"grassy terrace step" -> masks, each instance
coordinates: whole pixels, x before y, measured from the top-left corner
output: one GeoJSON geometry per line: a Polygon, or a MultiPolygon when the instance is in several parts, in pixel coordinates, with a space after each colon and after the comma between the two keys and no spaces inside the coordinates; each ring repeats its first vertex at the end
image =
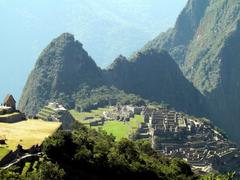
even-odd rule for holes
{"type": "Polygon", "coordinates": [[[46,110],[41,110],[40,113],[43,113],[49,115],[54,113],[55,112],[44,111],[46,110]]]}
{"type": "Polygon", "coordinates": [[[38,114],[37,117],[40,119],[46,120],[48,118],[44,116],[38,114]]]}
{"type": "Polygon", "coordinates": [[[55,111],[51,108],[46,106],[47,107],[42,108],[50,112],[54,112],[55,111]]]}
{"type": "Polygon", "coordinates": [[[16,112],[8,114],[0,115],[0,118],[5,118],[17,115],[21,114],[19,112],[16,112]]]}
{"type": "Polygon", "coordinates": [[[5,148],[1,147],[0,147],[0,161],[11,151],[5,148]]]}
{"type": "Polygon", "coordinates": [[[45,117],[47,116],[37,115],[38,119],[48,120],[47,119],[49,118],[45,117]]]}
{"type": "Polygon", "coordinates": [[[41,111],[41,112],[38,113],[38,117],[39,116],[46,118],[50,116],[52,114],[45,113],[41,111]]]}
{"type": "Polygon", "coordinates": [[[56,122],[49,122],[41,120],[25,120],[27,121],[23,121],[16,123],[0,123],[0,136],[6,137],[6,141],[8,148],[8,149],[15,150],[18,144],[20,144],[25,148],[29,148],[34,145],[38,144],[40,145],[46,137],[50,136],[60,128],[61,124],[62,123],[56,122]]]}
{"type": "Polygon", "coordinates": [[[41,110],[42,111],[48,113],[55,113],[55,111],[49,108],[46,108],[46,107],[41,110]]]}

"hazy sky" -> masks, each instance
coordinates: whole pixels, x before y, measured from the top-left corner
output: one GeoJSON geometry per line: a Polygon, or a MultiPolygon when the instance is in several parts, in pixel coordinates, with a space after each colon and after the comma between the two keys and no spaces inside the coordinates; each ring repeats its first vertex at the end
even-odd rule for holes
{"type": "Polygon", "coordinates": [[[18,100],[27,78],[35,63],[37,58],[44,47],[54,38],[65,32],[73,33],[78,40],[83,43],[84,47],[94,59],[99,66],[104,67],[108,65],[120,54],[127,56],[142,47],[145,43],[164,31],[173,26],[177,17],[188,0],[36,0],[32,1],[28,0],[0,0],[0,24],[1,22],[0,34],[0,102],[7,93],[13,94],[18,100]]]}

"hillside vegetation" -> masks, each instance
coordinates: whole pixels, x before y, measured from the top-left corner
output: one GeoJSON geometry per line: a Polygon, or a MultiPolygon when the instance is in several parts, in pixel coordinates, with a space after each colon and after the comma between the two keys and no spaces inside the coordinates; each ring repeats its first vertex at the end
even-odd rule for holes
{"type": "Polygon", "coordinates": [[[38,161],[28,162],[18,167],[5,170],[0,170],[0,179],[14,179],[25,180],[38,179],[42,180],[51,179],[61,180],[66,179],[87,179],[91,180],[112,179],[127,179],[176,180],[174,179],[183,180],[228,180],[233,179],[237,176],[234,172],[227,175],[222,175],[210,174],[206,176],[195,175],[188,164],[184,161],[176,159],[169,159],[154,151],[151,147],[150,143],[146,141],[132,141],[127,139],[123,139],[119,141],[115,141],[115,138],[103,131],[97,131],[93,129],[89,129],[77,122],[73,127],[73,131],[58,131],[53,136],[46,139],[43,143],[43,149],[45,156],[41,157],[38,161]]]}
{"type": "Polygon", "coordinates": [[[157,52],[153,50],[149,50],[138,54],[128,61],[127,59],[121,56],[115,60],[113,64],[107,70],[101,70],[82,47],[81,43],[74,39],[74,36],[68,33],[64,33],[52,41],[48,46],[41,54],[37,61],[34,69],[30,75],[23,91],[19,104],[19,109],[29,115],[34,115],[44,106],[51,101],[56,101],[68,108],[75,108],[81,111],[90,110],[95,106],[99,107],[118,103],[123,104],[133,104],[137,105],[144,104],[144,100],[139,96],[151,101],[155,101],[159,103],[164,102],[174,107],[178,110],[197,115],[203,115],[207,113],[205,100],[199,92],[185,78],[175,62],[166,51],[157,52]]]}
{"type": "Polygon", "coordinates": [[[240,104],[238,100],[240,97],[239,90],[240,92],[240,73],[239,75],[240,63],[239,58],[240,56],[239,49],[240,29],[239,23],[240,21],[240,2],[237,0],[189,0],[186,6],[178,17],[175,27],[166,32],[161,34],[145,46],[142,51],[149,49],[154,49],[160,52],[162,48],[167,50],[178,64],[186,78],[190,80],[199,91],[208,99],[209,109],[209,113],[208,117],[227,132],[232,139],[239,142],[240,137],[239,132],[240,120],[240,104]]]}

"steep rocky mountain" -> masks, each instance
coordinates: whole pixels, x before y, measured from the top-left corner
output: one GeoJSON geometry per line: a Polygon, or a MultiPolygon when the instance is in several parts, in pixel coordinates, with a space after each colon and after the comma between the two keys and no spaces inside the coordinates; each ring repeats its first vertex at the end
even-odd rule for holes
{"type": "Polygon", "coordinates": [[[35,66],[29,77],[22,94],[19,104],[19,109],[24,112],[28,115],[35,115],[40,109],[42,107],[52,100],[61,99],[65,99],[68,105],[72,106],[74,102],[72,95],[76,92],[83,86],[87,85],[91,87],[95,87],[103,83],[102,76],[102,71],[97,66],[93,60],[83,48],[81,43],[75,40],[73,35],[66,33],[64,33],[49,44],[46,49],[44,49],[37,61],[35,66]]]}
{"type": "Polygon", "coordinates": [[[65,33],[52,41],[42,53],[37,61],[34,69],[30,75],[23,92],[19,105],[19,109],[29,115],[34,115],[44,106],[50,101],[54,101],[61,102],[65,107],[76,108],[84,106],[91,107],[91,104],[106,104],[108,100],[115,101],[139,103],[143,101],[139,96],[144,98],[152,101],[163,102],[169,104],[177,110],[197,115],[202,115],[205,110],[205,101],[203,97],[183,75],[177,65],[167,52],[163,51],[159,53],[154,50],[148,50],[144,52],[136,54],[130,61],[122,56],[116,59],[109,69],[105,70],[101,70],[88,55],[86,51],[82,49],[82,44],[74,39],[73,35],[65,33]],[[123,92],[136,94],[140,96],[128,95],[123,92]],[[103,92],[113,92],[108,95],[103,95],[103,92]],[[114,86],[122,91],[112,88],[114,86]],[[105,101],[103,97],[108,98],[105,101]]]}
{"type": "Polygon", "coordinates": [[[186,6],[178,18],[175,27],[167,32],[160,35],[144,47],[144,50],[153,48],[159,50],[163,48],[169,51],[173,58],[179,65],[186,78],[193,82],[194,86],[208,98],[209,102],[211,115],[209,116],[233,138],[240,143],[240,136],[239,132],[240,122],[240,104],[238,100],[240,97],[240,78],[239,44],[237,43],[240,37],[239,29],[240,11],[240,0],[189,0],[186,6]]]}
{"type": "Polygon", "coordinates": [[[150,100],[151,101],[161,102],[162,101],[167,102],[171,106],[178,110],[197,115],[203,115],[206,110],[204,105],[206,104],[203,97],[183,75],[177,65],[174,61],[166,51],[161,51],[160,53],[154,50],[146,50],[146,51],[137,53],[129,62],[124,56],[119,56],[113,63],[107,71],[108,83],[113,85],[120,89],[122,89],[129,93],[133,93],[150,100]]]}

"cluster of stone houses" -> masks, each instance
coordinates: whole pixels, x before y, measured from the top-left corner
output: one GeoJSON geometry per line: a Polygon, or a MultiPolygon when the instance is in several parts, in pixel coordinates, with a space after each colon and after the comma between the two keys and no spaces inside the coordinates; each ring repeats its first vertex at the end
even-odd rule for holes
{"type": "Polygon", "coordinates": [[[182,113],[178,113],[174,111],[169,111],[169,110],[165,108],[161,108],[153,112],[149,118],[149,127],[153,136],[156,135],[164,135],[170,133],[177,133],[181,131],[184,131],[188,130],[186,123],[186,119],[185,119],[183,114],[182,113]],[[181,119],[182,120],[182,124],[180,127],[179,125],[181,119]]]}
{"type": "Polygon", "coordinates": [[[170,157],[178,157],[187,161],[195,168],[199,170],[205,171],[210,169],[205,167],[210,167],[216,170],[222,171],[226,171],[234,169],[237,171],[240,169],[239,165],[240,163],[240,151],[239,147],[235,144],[231,142],[218,132],[219,131],[214,130],[212,126],[205,122],[195,118],[190,118],[185,114],[170,110],[166,108],[146,108],[142,111],[142,115],[145,121],[145,124],[143,124],[139,131],[139,138],[148,138],[151,140],[153,148],[158,151],[170,157]]]}
{"type": "Polygon", "coordinates": [[[141,114],[141,113],[143,109],[143,107],[137,107],[128,105],[126,106],[118,106],[111,108],[114,110],[104,112],[103,114],[105,119],[108,120],[117,120],[125,122],[129,121],[130,119],[134,117],[135,114],[141,114]]]}

